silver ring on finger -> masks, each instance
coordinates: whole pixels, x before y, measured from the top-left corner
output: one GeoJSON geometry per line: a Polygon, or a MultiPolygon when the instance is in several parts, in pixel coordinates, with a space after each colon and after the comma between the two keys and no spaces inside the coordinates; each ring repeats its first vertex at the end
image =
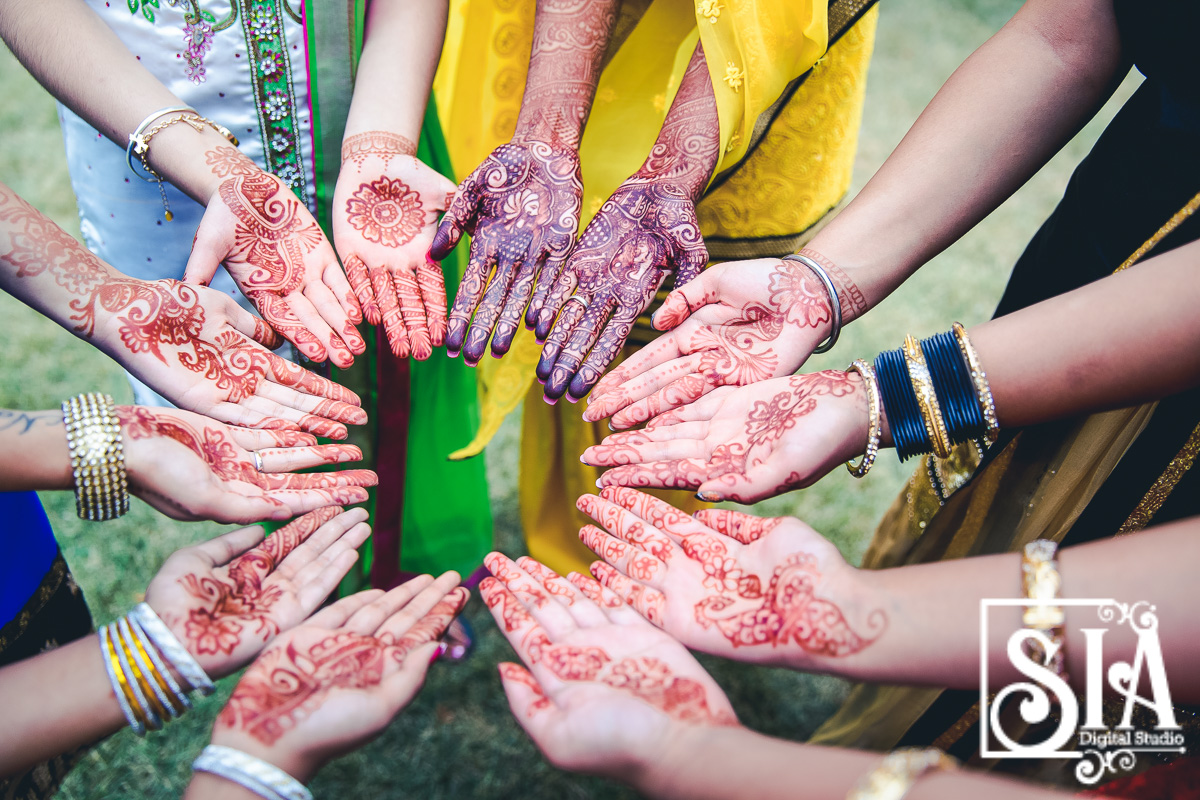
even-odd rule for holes
{"type": "Polygon", "coordinates": [[[256,470],[260,472],[264,471],[263,467],[262,458],[259,451],[252,451],[253,460],[256,470]]]}
{"type": "Polygon", "coordinates": [[[568,304],[572,302],[572,301],[577,302],[581,305],[581,310],[586,311],[589,304],[587,300],[577,295],[571,295],[565,302],[562,309],[565,311],[568,304]]]}

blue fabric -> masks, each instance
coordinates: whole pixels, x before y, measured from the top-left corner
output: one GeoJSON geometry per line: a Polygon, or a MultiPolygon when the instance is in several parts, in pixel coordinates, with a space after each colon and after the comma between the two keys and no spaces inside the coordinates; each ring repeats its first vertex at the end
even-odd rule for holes
{"type": "Polygon", "coordinates": [[[58,546],[43,508],[35,492],[0,493],[0,625],[8,624],[18,614],[33,594],[52,565],[58,550],[58,546]]]}

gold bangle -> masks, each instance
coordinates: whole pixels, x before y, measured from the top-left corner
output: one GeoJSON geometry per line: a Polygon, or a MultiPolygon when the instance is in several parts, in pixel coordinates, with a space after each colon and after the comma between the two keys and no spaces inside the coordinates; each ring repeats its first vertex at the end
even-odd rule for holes
{"type": "Polygon", "coordinates": [[[147,675],[135,654],[135,648],[131,645],[132,633],[129,629],[128,622],[124,617],[116,622],[119,641],[125,658],[123,662],[129,664],[131,676],[139,689],[141,697],[145,698],[148,706],[159,719],[161,724],[172,712],[167,708],[171,705],[159,694],[160,688],[157,684],[151,684],[151,678],[147,675]]]}
{"type": "Polygon", "coordinates": [[[1041,602],[1026,606],[1022,619],[1024,627],[1044,633],[1055,646],[1054,656],[1047,659],[1047,651],[1037,639],[1025,639],[1024,650],[1032,660],[1049,668],[1065,680],[1065,616],[1062,606],[1049,604],[1060,597],[1061,579],[1056,558],[1057,544],[1051,540],[1039,539],[1026,544],[1022,557],[1022,588],[1026,599],[1041,602]]]}
{"type": "Polygon", "coordinates": [[[115,689],[123,699],[122,707],[135,733],[140,736],[144,735],[147,728],[147,717],[144,708],[138,703],[130,686],[117,652],[113,638],[116,634],[115,625],[111,624],[104,628],[104,633],[101,638],[104,646],[105,655],[109,663],[109,675],[115,689]]]}
{"type": "Polygon", "coordinates": [[[71,459],[77,512],[80,518],[104,522],[121,516],[129,510],[128,486],[120,424],[113,411],[113,400],[107,395],[85,393],[62,402],[63,422],[71,459]]]}
{"type": "Polygon", "coordinates": [[[927,773],[954,769],[958,766],[956,760],[937,749],[903,748],[889,753],[878,766],[863,776],[847,796],[847,800],[901,800],[918,780],[927,773]]]}
{"type": "Polygon", "coordinates": [[[988,445],[994,444],[998,438],[1000,429],[994,400],[987,377],[981,366],[976,352],[971,343],[965,327],[960,322],[953,322],[952,330],[966,362],[986,426],[984,437],[988,445]]]}
{"type": "Polygon", "coordinates": [[[136,661],[142,673],[148,673],[154,681],[157,688],[153,693],[158,697],[159,705],[167,704],[166,713],[173,717],[179,717],[187,708],[176,694],[177,687],[173,688],[161,673],[159,667],[148,652],[132,627],[127,616],[120,620],[121,630],[127,646],[131,643],[136,653],[136,661]]]}
{"type": "Polygon", "coordinates": [[[912,335],[906,335],[903,349],[916,401],[921,411],[923,422],[934,452],[940,458],[947,458],[950,454],[950,440],[929,370],[919,343],[912,335]]]}
{"type": "Polygon", "coordinates": [[[855,359],[846,370],[846,375],[855,370],[861,377],[867,392],[869,421],[867,443],[860,463],[855,466],[853,459],[846,463],[847,470],[855,477],[862,478],[867,474],[875,462],[880,444],[882,428],[882,417],[881,413],[882,403],[876,375],[871,364],[863,359],[855,359]]]}

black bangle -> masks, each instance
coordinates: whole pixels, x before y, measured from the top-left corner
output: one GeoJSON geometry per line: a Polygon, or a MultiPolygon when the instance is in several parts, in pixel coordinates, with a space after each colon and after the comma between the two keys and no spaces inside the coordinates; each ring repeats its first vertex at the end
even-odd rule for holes
{"type": "Polygon", "coordinates": [[[915,455],[930,452],[932,448],[914,393],[902,349],[880,353],[874,364],[878,380],[881,397],[898,457],[902,462],[915,455]]]}
{"type": "Polygon", "coordinates": [[[920,344],[927,361],[940,406],[943,412],[950,440],[954,444],[981,437],[985,429],[985,423],[963,355],[952,332],[947,332],[926,339],[920,344]]]}

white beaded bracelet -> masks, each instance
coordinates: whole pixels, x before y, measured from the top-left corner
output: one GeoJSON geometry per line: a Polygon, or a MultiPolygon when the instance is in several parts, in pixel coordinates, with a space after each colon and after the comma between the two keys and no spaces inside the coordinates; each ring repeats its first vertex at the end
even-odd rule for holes
{"type": "Polygon", "coordinates": [[[303,784],[279,768],[262,760],[238,750],[224,746],[209,744],[193,762],[192,769],[217,775],[241,786],[268,800],[312,800],[312,794],[303,784]]]}

